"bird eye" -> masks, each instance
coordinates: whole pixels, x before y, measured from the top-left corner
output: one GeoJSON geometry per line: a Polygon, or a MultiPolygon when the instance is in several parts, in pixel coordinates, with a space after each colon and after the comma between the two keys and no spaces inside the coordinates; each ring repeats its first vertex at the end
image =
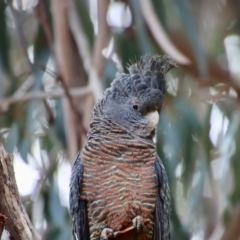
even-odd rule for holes
{"type": "Polygon", "coordinates": [[[133,107],[132,105],[133,109],[137,111],[138,109],[138,105],[133,105],[133,107]]]}

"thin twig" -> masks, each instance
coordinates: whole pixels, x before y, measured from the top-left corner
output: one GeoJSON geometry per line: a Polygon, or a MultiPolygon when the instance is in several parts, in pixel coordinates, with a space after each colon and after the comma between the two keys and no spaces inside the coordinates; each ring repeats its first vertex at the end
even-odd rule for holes
{"type": "Polygon", "coordinates": [[[109,29],[106,18],[107,17],[107,13],[110,1],[108,0],[104,0],[106,1],[97,1],[98,17],[98,31],[95,42],[94,51],[94,65],[96,69],[98,76],[101,76],[103,73],[104,58],[102,54],[102,51],[103,49],[106,45],[108,41],[109,37],[109,29]]]}
{"type": "Polygon", "coordinates": [[[13,156],[8,154],[5,150],[1,144],[0,145],[0,204],[0,208],[3,215],[6,216],[5,227],[10,234],[10,238],[13,240],[40,240],[39,236],[31,223],[24,207],[20,199],[13,168],[13,156]]]}
{"type": "MultiPolygon", "coordinates": [[[[55,60],[56,68],[59,69],[59,65],[58,60],[56,57],[55,51],[54,48],[52,32],[51,32],[49,19],[48,19],[44,3],[43,1],[39,1],[39,3],[37,6],[36,10],[36,14],[41,24],[48,43],[49,48],[52,56],[55,60]]],[[[51,71],[44,66],[41,66],[41,68],[49,74],[53,76],[60,82],[61,82],[66,96],[67,96],[70,106],[71,107],[74,114],[75,121],[78,122],[78,120],[82,118],[79,112],[74,103],[68,88],[62,76],[52,73],[51,72],[51,71]]],[[[83,132],[86,132],[84,128],[82,127],[83,132]]],[[[44,104],[47,106],[47,103],[44,104]]]]}
{"type": "Polygon", "coordinates": [[[157,17],[152,5],[151,1],[141,0],[140,0],[140,4],[143,15],[144,18],[152,34],[157,42],[166,53],[167,54],[174,60],[178,63],[181,64],[188,65],[192,62],[187,57],[176,48],[169,38],[163,27],[157,17]]]}
{"type": "MultiPolygon", "coordinates": [[[[1,100],[0,103],[0,109],[3,110],[7,110],[11,104],[22,102],[27,102],[33,100],[37,100],[58,98],[67,97],[66,94],[66,92],[62,89],[59,90],[55,90],[46,92],[45,91],[31,92],[23,94],[14,95],[13,97],[6,98],[1,100]]],[[[87,86],[85,87],[75,88],[69,89],[69,93],[71,97],[77,97],[84,96],[92,92],[89,86],[87,86]]]]}
{"type": "Polygon", "coordinates": [[[50,154],[49,157],[49,161],[50,159],[48,166],[44,166],[44,168],[40,168],[39,170],[40,174],[40,177],[37,182],[36,187],[31,194],[31,200],[36,201],[39,195],[41,190],[46,182],[50,177],[53,171],[57,168],[58,162],[56,158],[50,158],[50,154]]]}
{"type": "MultiPolygon", "coordinates": [[[[24,31],[23,30],[22,25],[19,20],[19,14],[14,8],[11,1],[7,0],[7,2],[9,6],[15,22],[18,35],[20,43],[22,47],[22,49],[30,69],[30,70],[34,77],[35,75],[35,70],[36,66],[31,62],[27,51],[27,44],[26,39],[24,35],[24,31]]],[[[53,113],[52,114],[51,109],[48,104],[48,103],[43,100],[48,114],[50,116],[49,119],[52,119],[53,113]]],[[[41,0],[40,2],[42,2],[41,0]]]]}
{"type": "Polygon", "coordinates": [[[55,53],[53,43],[54,42],[53,39],[52,32],[50,27],[50,23],[47,16],[46,10],[44,5],[44,1],[39,1],[38,6],[37,4],[36,10],[35,12],[40,22],[46,37],[51,54],[54,58],[55,60],[55,53]]]}
{"type": "MultiPolygon", "coordinates": [[[[42,14],[39,14],[39,19],[43,28],[43,30],[46,36],[50,50],[52,55],[55,60],[56,67],[59,71],[60,66],[59,61],[56,56],[53,45],[53,39],[50,27],[50,23],[48,18],[47,17],[46,11],[45,7],[43,3],[38,3],[40,4],[39,8],[39,12],[42,14]]],[[[74,103],[70,93],[67,85],[63,78],[62,74],[61,76],[58,76],[57,80],[62,83],[63,88],[66,96],[68,100],[70,106],[73,112],[74,120],[76,122],[76,126],[79,126],[81,131],[86,134],[87,131],[86,130],[81,123],[80,125],[79,123],[83,122],[81,121],[82,117],[80,113],[74,103]]],[[[81,132],[79,132],[78,135],[81,136],[81,132]]],[[[78,129],[77,127],[77,131],[79,131],[78,129]]]]}
{"type": "Polygon", "coordinates": [[[73,1],[70,1],[69,8],[68,16],[69,18],[69,25],[77,45],[79,52],[80,53],[83,60],[84,65],[85,69],[88,74],[89,78],[89,84],[91,88],[95,98],[95,101],[101,97],[103,90],[101,83],[101,82],[98,76],[94,65],[92,62],[91,52],[89,44],[82,27],[81,22],[76,12],[76,8],[73,1]]]}

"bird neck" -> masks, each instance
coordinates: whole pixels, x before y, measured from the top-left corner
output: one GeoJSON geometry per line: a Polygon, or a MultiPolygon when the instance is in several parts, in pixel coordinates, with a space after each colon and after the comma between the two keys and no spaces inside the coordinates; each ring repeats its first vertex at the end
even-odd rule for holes
{"type": "Polygon", "coordinates": [[[116,158],[120,158],[124,153],[129,151],[134,150],[140,149],[141,151],[151,153],[151,156],[156,157],[156,147],[154,143],[151,139],[144,139],[134,135],[127,132],[123,129],[107,119],[94,118],[90,124],[90,128],[88,134],[88,142],[85,148],[91,148],[92,150],[96,150],[105,152],[109,157],[109,159],[116,158]]]}
{"type": "Polygon", "coordinates": [[[104,141],[109,141],[107,140],[114,141],[118,141],[120,138],[125,140],[125,141],[129,140],[131,142],[135,141],[146,145],[147,146],[155,149],[155,145],[151,137],[147,138],[143,138],[138,136],[133,132],[129,132],[124,128],[111,121],[110,119],[106,118],[100,118],[96,117],[94,118],[93,118],[90,124],[88,135],[88,141],[92,139],[93,138],[101,138],[103,142],[104,141]]]}

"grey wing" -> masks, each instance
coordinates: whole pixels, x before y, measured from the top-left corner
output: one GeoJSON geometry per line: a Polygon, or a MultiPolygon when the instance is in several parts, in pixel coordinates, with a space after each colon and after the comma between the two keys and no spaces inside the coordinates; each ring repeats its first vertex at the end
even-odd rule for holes
{"type": "Polygon", "coordinates": [[[70,195],[69,199],[70,207],[70,213],[72,224],[72,231],[74,240],[88,240],[90,239],[89,234],[88,222],[87,213],[87,208],[86,201],[85,201],[80,198],[81,190],[81,182],[83,177],[83,173],[84,167],[81,161],[80,152],[77,157],[73,166],[71,175],[70,184],[70,195]]]}
{"type": "Polygon", "coordinates": [[[155,224],[154,227],[154,240],[169,240],[170,238],[170,223],[171,205],[170,192],[168,183],[168,179],[165,168],[164,167],[160,158],[158,157],[156,160],[154,167],[157,178],[158,186],[158,194],[156,204],[155,224]]]}

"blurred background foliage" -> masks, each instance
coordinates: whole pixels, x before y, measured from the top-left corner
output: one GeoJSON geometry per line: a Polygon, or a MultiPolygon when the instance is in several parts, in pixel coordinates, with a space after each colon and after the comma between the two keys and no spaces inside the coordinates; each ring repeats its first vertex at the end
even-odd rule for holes
{"type": "Polygon", "coordinates": [[[177,62],[179,67],[167,75],[168,92],[160,119],[157,135],[157,150],[167,170],[171,189],[173,208],[171,222],[172,239],[190,239],[194,240],[209,239],[240,239],[240,110],[240,2],[232,0],[218,0],[214,1],[202,0],[138,0],[111,1],[107,0],[5,0],[0,3],[0,139],[7,151],[15,155],[15,171],[20,193],[24,204],[35,227],[44,239],[66,240],[71,238],[70,221],[68,213],[68,188],[71,166],[78,151],[84,145],[92,107],[96,100],[115,77],[117,72],[127,71],[127,63],[144,54],[167,54],[177,62]]]}

